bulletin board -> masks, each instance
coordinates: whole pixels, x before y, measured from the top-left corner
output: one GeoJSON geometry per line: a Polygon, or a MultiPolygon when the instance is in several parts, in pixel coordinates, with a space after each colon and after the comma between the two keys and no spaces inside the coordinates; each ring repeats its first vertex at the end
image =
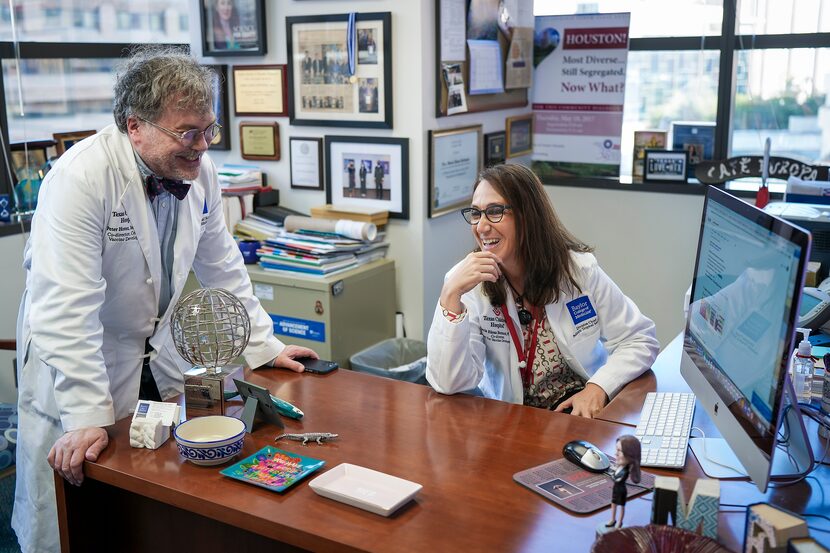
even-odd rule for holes
{"type": "MultiPolygon", "coordinates": [[[[447,19],[442,20],[442,14],[450,3],[457,4],[461,2],[464,6],[464,17],[465,23],[471,8],[480,3],[494,2],[499,5],[499,0],[435,0],[436,42],[435,78],[436,84],[436,117],[448,117],[448,84],[443,73],[443,63],[455,63],[460,64],[466,90],[466,113],[471,113],[519,107],[525,107],[528,103],[528,88],[505,89],[502,93],[469,95],[470,71],[470,51],[465,47],[463,59],[444,59],[442,51],[443,35],[442,31],[446,31],[447,19]]],[[[511,44],[510,39],[500,30],[497,35],[502,57],[502,65],[506,62],[509,48],[511,44]]],[[[510,0],[506,2],[502,0],[501,4],[510,4],[519,5],[532,13],[533,5],[533,0],[510,0]]],[[[530,56],[532,62],[532,49],[530,56]]]]}

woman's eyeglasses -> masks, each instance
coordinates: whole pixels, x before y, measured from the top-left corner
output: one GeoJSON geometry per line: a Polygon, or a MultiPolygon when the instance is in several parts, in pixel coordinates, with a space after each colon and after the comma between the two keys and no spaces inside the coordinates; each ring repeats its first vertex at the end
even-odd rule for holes
{"type": "Polygon", "coordinates": [[[478,224],[481,219],[482,214],[484,214],[487,220],[492,223],[497,223],[501,221],[506,210],[512,209],[512,207],[508,205],[492,205],[483,210],[471,207],[462,209],[461,213],[467,223],[474,225],[478,224]]]}
{"type": "Polygon", "coordinates": [[[139,119],[165,132],[171,136],[179,140],[184,146],[188,147],[192,145],[198,140],[199,136],[203,134],[207,145],[211,145],[221,129],[221,125],[215,122],[210,124],[205,130],[192,129],[184,132],[173,131],[146,119],[136,116],[139,119]]]}

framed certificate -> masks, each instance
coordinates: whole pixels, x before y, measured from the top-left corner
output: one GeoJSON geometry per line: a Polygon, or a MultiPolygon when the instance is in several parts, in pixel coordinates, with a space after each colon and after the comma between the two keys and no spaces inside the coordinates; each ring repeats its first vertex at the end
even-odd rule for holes
{"type": "Polygon", "coordinates": [[[287,104],[286,65],[247,65],[247,66],[233,66],[234,96],[235,115],[280,116],[287,116],[287,104]]]}
{"type": "Polygon", "coordinates": [[[482,168],[482,125],[445,130],[430,131],[430,180],[428,204],[430,218],[445,214],[469,205],[477,177],[482,168]]]}
{"type": "Polygon", "coordinates": [[[267,160],[276,161],[280,160],[279,126],[276,122],[240,122],[240,138],[241,158],[251,160],[267,160]]]}
{"type": "Polygon", "coordinates": [[[290,147],[290,188],[317,190],[324,190],[324,185],[322,171],[323,167],[322,154],[322,148],[323,142],[322,138],[304,137],[291,137],[289,141],[290,147]]]}

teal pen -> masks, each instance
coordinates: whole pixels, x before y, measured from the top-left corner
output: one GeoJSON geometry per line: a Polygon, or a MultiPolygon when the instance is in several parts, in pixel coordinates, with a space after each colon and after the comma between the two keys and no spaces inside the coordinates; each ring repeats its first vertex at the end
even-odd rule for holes
{"type": "MultiPolygon", "coordinates": [[[[280,398],[269,394],[274,405],[281,415],[289,417],[289,418],[298,419],[302,418],[305,414],[301,410],[292,404],[280,398]]],[[[240,393],[237,391],[224,391],[224,399],[227,400],[231,399],[240,393]]]]}

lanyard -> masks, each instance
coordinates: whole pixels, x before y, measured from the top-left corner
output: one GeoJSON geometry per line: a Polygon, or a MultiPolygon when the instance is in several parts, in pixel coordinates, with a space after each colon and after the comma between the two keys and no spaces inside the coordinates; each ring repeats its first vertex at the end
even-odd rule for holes
{"type": "Polygon", "coordinates": [[[522,379],[524,385],[527,386],[533,383],[533,364],[535,357],[535,353],[539,326],[541,317],[534,317],[534,323],[530,339],[529,349],[526,356],[521,344],[517,331],[510,316],[509,316],[506,305],[503,303],[501,307],[505,322],[516,350],[519,361],[519,368],[522,379]]]}

